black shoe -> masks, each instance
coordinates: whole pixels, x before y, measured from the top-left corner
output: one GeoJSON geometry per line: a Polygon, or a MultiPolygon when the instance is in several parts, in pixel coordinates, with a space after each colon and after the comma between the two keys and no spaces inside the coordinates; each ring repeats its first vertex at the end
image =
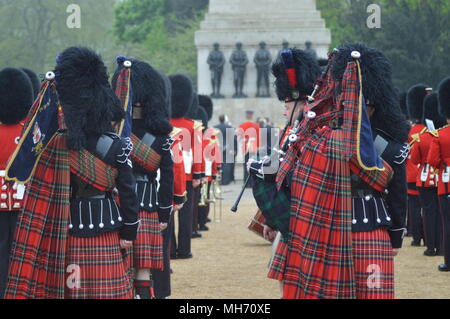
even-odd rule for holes
{"type": "Polygon", "coordinates": [[[418,241],[414,240],[411,242],[411,246],[416,247],[420,247],[421,245],[421,240],[418,241]]]}
{"type": "Polygon", "coordinates": [[[442,264],[438,266],[438,270],[442,272],[450,272],[450,268],[446,265],[444,264],[442,264]]]}
{"type": "Polygon", "coordinates": [[[433,256],[436,256],[436,252],[433,248],[433,250],[427,249],[428,250],[424,251],[424,255],[427,256],[431,256],[429,257],[433,256]]]}
{"type": "Polygon", "coordinates": [[[187,253],[189,254],[179,254],[177,255],[177,259],[188,259],[193,258],[193,257],[192,253],[187,253]]]}
{"type": "Polygon", "coordinates": [[[209,228],[207,226],[203,225],[199,227],[199,231],[209,231],[209,228]]]}
{"type": "Polygon", "coordinates": [[[202,238],[202,234],[201,234],[198,232],[193,232],[191,236],[192,239],[198,238],[202,238]]]}

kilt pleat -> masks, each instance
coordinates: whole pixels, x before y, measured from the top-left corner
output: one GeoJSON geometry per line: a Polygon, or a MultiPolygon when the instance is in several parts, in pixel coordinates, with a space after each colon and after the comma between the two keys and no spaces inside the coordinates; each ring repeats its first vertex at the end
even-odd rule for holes
{"type": "Polygon", "coordinates": [[[280,281],[284,281],[284,276],[286,264],[286,260],[288,247],[286,241],[282,238],[278,244],[275,254],[270,265],[269,264],[269,269],[268,278],[280,281]]]}
{"type": "Polygon", "coordinates": [[[139,216],[141,223],[136,240],[133,244],[133,267],[136,269],[150,269],[163,270],[164,266],[163,245],[163,238],[160,226],[158,215],[156,212],[151,213],[144,211],[140,211],[139,216]]]}
{"type": "Polygon", "coordinates": [[[394,262],[393,251],[387,230],[382,228],[369,232],[361,232],[352,234],[354,266],[356,281],[356,289],[357,299],[394,299],[394,262]]]}
{"type": "Polygon", "coordinates": [[[110,232],[95,237],[87,238],[74,237],[69,235],[68,241],[67,260],[67,268],[65,294],[66,299],[133,299],[132,285],[129,277],[127,273],[127,266],[120,245],[119,232],[110,232]]]}

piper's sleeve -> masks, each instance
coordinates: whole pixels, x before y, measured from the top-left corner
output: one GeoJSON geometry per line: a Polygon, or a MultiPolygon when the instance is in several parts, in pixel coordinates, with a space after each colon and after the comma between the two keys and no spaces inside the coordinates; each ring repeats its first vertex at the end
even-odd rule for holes
{"type": "Polygon", "coordinates": [[[395,250],[401,248],[406,227],[407,203],[407,193],[406,170],[406,165],[403,161],[402,165],[391,162],[390,164],[394,171],[393,179],[392,180],[388,187],[388,194],[386,198],[386,202],[388,207],[388,211],[391,216],[392,222],[392,226],[389,231],[392,246],[395,250]]]}
{"type": "Polygon", "coordinates": [[[159,204],[158,209],[158,214],[160,222],[164,223],[168,223],[170,219],[170,215],[172,211],[173,207],[174,185],[174,164],[170,150],[172,146],[173,140],[168,137],[164,138],[165,142],[162,146],[160,153],[161,157],[160,172],[159,188],[158,193],[158,200],[159,204]]]}
{"type": "Polygon", "coordinates": [[[131,161],[129,157],[132,147],[131,141],[124,139],[120,139],[116,144],[118,145],[116,153],[116,166],[118,173],[116,184],[119,195],[121,212],[124,226],[120,232],[120,238],[131,241],[136,239],[139,225],[138,215],[139,207],[138,199],[135,190],[136,184],[131,161]]]}

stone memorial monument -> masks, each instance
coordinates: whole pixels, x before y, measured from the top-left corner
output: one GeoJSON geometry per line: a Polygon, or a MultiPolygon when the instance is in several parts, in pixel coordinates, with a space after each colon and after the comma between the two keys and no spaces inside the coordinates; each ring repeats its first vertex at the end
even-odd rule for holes
{"type": "MultiPolygon", "coordinates": [[[[236,91],[234,80],[235,74],[230,63],[230,59],[235,48],[237,42],[241,42],[248,57],[255,57],[256,52],[260,49],[260,41],[266,41],[266,49],[273,57],[277,57],[283,41],[289,42],[289,47],[305,48],[305,42],[309,40],[313,41],[312,47],[319,58],[326,58],[331,41],[330,31],[325,27],[325,23],[316,7],[316,0],[283,0],[280,5],[280,0],[209,0],[209,10],[195,36],[195,42],[198,52],[198,94],[205,94],[218,93],[217,86],[214,90],[214,83],[218,81],[211,81],[212,73],[208,61],[213,43],[220,43],[220,49],[223,53],[225,62],[221,76],[221,83],[220,94],[226,98],[214,100],[215,105],[212,125],[217,123],[218,114],[227,114],[234,125],[240,125],[245,110],[250,109],[255,110],[255,117],[269,117],[278,126],[284,126],[280,104],[272,90],[270,98],[256,97],[258,90],[258,68],[255,61],[248,63],[243,81],[243,91],[249,98],[232,99],[236,91]]],[[[269,87],[272,87],[273,78],[270,74],[269,87]]]]}

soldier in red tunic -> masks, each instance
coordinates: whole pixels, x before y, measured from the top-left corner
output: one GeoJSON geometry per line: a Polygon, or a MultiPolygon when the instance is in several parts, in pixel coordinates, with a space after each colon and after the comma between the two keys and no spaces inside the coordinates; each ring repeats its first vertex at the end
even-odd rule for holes
{"type": "Polygon", "coordinates": [[[439,89],[439,96],[440,112],[447,120],[447,125],[437,131],[440,137],[433,139],[428,155],[428,159],[427,162],[430,167],[434,167],[440,172],[437,174],[438,182],[438,190],[439,200],[443,225],[443,232],[444,238],[443,242],[444,254],[444,264],[442,264],[437,268],[441,271],[446,272],[450,271],[450,187],[449,178],[450,174],[450,78],[447,78],[441,82],[439,89]]]}
{"type": "Polygon", "coordinates": [[[170,122],[173,126],[182,130],[180,136],[186,179],[186,188],[187,200],[178,215],[179,219],[178,238],[178,243],[174,235],[172,238],[172,249],[171,251],[172,257],[183,259],[192,258],[191,246],[192,224],[193,212],[192,212],[194,189],[200,186],[202,177],[201,164],[202,166],[201,153],[195,150],[201,149],[202,143],[195,138],[195,131],[201,127],[201,124],[187,118],[190,109],[193,105],[194,97],[195,93],[193,89],[192,82],[186,75],[179,74],[169,76],[172,86],[172,118],[170,122]],[[200,153],[200,159],[197,157],[200,153]]]}
{"type": "Polygon", "coordinates": [[[242,148],[244,156],[244,182],[248,176],[247,168],[247,164],[249,160],[251,155],[255,155],[259,147],[260,132],[260,128],[258,124],[253,121],[254,111],[250,110],[246,110],[246,117],[247,121],[239,126],[239,128],[237,131],[237,135],[242,144],[242,148]]]}
{"type": "MultiPolygon", "coordinates": [[[[413,239],[411,246],[420,246],[423,238],[423,228],[422,209],[416,184],[418,170],[417,166],[412,163],[409,156],[406,163],[407,170],[408,196],[408,217],[410,220],[411,229],[410,229],[413,239]]],[[[418,140],[418,135],[426,131],[426,126],[422,123],[423,109],[423,102],[427,94],[425,85],[418,84],[412,87],[407,94],[407,105],[412,125],[408,138],[408,142],[412,150],[418,140]]]]}
{"type": "Polygon", "coordinates": [[[22,70],[13,68],[6,68],[0,72],[0,181],[0,298],[2,298],[5,290],[9,263],[9,256],[12,242],[14,238],[14,233],[19,211],[22,206],[22,200],[24,193],[24,186],[5,181],[5,171],[8,160],[17,147],[23,127],[23,121],[33,101],[33,91],[31,83],[27,75],[22,70]]]}
{"type": "Polygon", "coordinates": [[[429,124],[425,132],[419,135],[415,145],[411,153],[411,162],[418,167],[418,172],[416,180],[416,186],[418,187],[421,204],[423,209],[425,230],[425,240],[427,248],[423,255],[430,256],[434,256],[442,253],[442,225],[439,211],[438,202],[437,184],[439,175],[438,168],[427,164],[427,158],[432,142],[439,137],[439,132],[435,129],[438,129],[445,125],[445,120],[439,115],[438,106],[438,97],[436,93],[432,93],[425,98],[424,103],[423,123],[427,120],[435,124],[429,124]]]}

